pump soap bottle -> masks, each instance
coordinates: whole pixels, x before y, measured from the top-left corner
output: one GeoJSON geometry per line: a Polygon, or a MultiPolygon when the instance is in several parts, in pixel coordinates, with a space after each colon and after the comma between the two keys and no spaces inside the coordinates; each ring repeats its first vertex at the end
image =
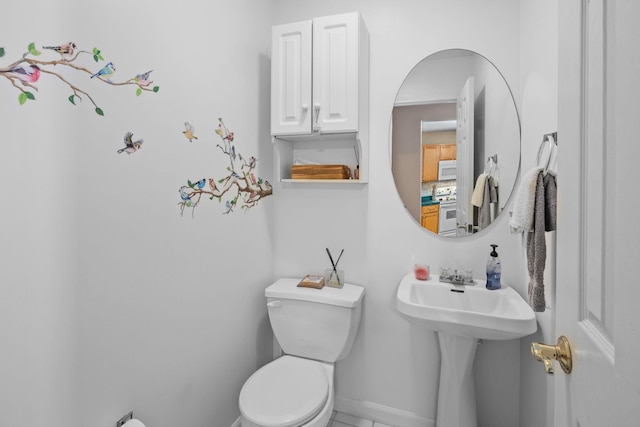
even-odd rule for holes
{"type": "Polygon", "coordinates": [[[496,248],[499,245],[491,244],[492,248],[486,267],[486,288],[491,290],[495,290],[501,288],[501,265],[496,248]]]}

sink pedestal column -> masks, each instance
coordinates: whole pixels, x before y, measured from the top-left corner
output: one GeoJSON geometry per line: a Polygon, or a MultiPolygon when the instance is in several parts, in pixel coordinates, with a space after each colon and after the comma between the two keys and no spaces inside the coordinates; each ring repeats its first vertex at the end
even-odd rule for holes
{"type": "Polygon", "coordinates": [[[453,335],[438,331],[441,357],[441,367],[438,397],[437,418],[436,427],[477,427],[475,388],[473,373],[473,366],[475,354],[479,339],[453,335]]]}

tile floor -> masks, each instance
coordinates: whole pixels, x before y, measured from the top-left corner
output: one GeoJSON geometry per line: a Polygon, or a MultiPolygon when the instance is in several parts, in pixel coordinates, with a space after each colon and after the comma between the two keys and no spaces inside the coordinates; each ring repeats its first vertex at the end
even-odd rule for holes
{"type": "Polygon", "coordinates": [[[334,412],[331,423],[329,427],[392,427],[387,425],[363,419],[350,415],[338,412],[334,412]]]}

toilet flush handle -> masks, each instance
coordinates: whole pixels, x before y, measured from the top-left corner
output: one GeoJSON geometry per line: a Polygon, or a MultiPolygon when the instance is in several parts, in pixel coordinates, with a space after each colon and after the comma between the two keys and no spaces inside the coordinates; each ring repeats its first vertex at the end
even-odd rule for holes
{"type": "Polygon", "coordinates": [[[267,303],[267,305],[268,308],[273,308],[280,307],[282,304],[283,303],[279,300],[274,300],[267,303]]]}

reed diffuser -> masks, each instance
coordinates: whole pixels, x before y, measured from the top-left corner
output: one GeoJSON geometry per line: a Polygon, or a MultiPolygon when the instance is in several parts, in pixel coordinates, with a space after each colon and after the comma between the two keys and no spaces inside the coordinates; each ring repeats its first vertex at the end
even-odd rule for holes
{"type": "Polygon", "coordinates": [[[325,271],[325,286],[333,287],[338,288],[342,288],[344,284],[344,271],[337,268],[339,262],[343,254],[344,249],[342,249],[335,263],[333,257],[328,247],[326,249],[327,254],[332,265],[332,268],[327,268],[325,271]]]}

